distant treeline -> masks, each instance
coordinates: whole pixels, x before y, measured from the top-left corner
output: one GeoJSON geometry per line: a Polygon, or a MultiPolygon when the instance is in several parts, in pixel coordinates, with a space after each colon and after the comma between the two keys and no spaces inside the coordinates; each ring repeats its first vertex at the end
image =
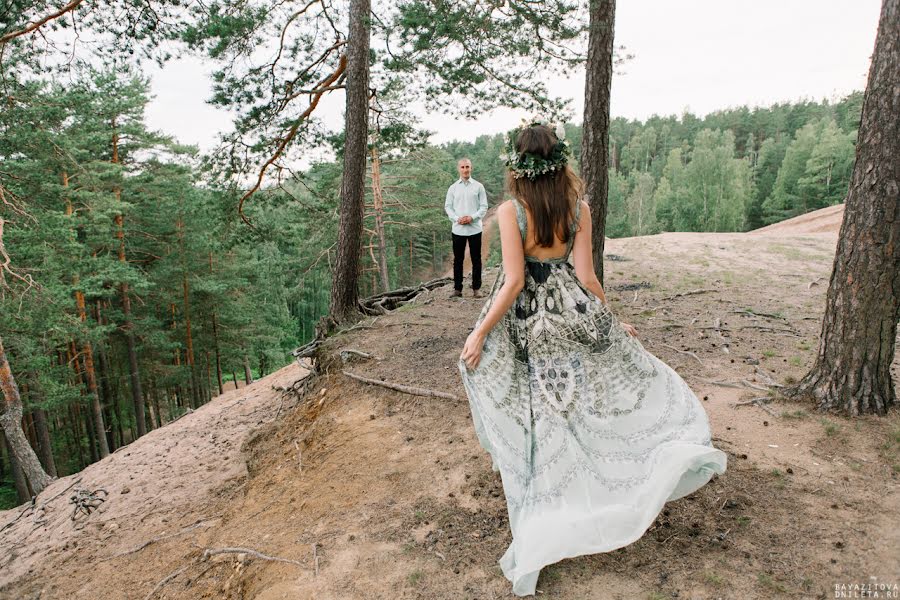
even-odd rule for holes
{"type": "MultiPolygon", "coordinates": [[[[753,109],[742,107],[714,112],[701,119],[687,112],[680,117],[653,117],[644,121],[613,119],[610,125],[610,150],[611,158],[607,237],[646,235],[666,231],[745,231],[841,202],[848,188],[862,103],[862,92],[855,92],[835,103],[806,101],[753,109]]],[[[502,134],[478,137],[474,142],[447,143],[444,147],[452,156],[468,156],[474,161],[474,176],[483,182],[492,198],[499,198],[503,188],[503,166],[496,158],[502,150],[502,134]]],[[[566,127],[576,158],[581,154],[581,126],[571,124],[566,127]]]]}

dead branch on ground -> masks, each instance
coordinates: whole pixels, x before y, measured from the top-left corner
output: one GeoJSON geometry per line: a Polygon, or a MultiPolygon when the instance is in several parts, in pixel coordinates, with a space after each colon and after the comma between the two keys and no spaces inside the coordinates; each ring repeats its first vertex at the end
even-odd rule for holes
{"type": "Polygon", "coordinates": [[[355,374],[345,370],[341,372],[347,376],[358,381],[369,384],[383,387],[412,395],[430,397],[434,397],[458,401],[460,399],[453,394],[411,386],[372,379],[355,374]]]}
{"type": "Polygon", "coordinates": [[[694,353],[689,351],[682,350],[670,345],[666,344],[661,344],[665,347],[680,353],[693,357],[701,366],[705,366],[701,359],[694,353]]]}

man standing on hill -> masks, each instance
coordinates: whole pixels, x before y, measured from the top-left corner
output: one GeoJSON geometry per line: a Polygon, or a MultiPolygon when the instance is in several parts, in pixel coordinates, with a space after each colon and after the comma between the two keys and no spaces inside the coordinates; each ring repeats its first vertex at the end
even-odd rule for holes
{"type": "Polygon", "coordinates": [[[481,258],[482,220],[488,209],[486,193],[483,184],[471,178],[472,165],[468,158],[463,158],[458,161],[457,166],[460,178],[450,186],[447,192],[445,204],[445,211],[453,224],[452,229],[454,260],[454,291],[450,297],[461,297],[463,288],[463,263],[467,242],[472,265],[472,279],[473,297],[478,298],[482,297],[481,289],[482,262],[481,258]]]}

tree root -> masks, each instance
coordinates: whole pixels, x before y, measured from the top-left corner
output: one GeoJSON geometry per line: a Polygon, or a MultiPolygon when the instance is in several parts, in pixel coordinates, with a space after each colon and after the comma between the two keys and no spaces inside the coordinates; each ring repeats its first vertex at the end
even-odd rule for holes
{"type": "Polygon", "coordinates": [[[364,377],[345,370],[344,369],[343,374],[352,379],[365,383],[379,386],[412,395],[430,397],[434,397],[458,401],[460,398],[452,394],[433,390],[378,380],[364,377]]]}

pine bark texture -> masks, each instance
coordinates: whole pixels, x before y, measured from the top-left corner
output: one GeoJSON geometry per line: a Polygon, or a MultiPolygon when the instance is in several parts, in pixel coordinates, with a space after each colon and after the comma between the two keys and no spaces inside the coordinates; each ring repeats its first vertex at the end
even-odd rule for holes
{"type": "Polygon", "coordinates": [[[5,352],[2,340],[0,338],[0,388],[3,398],[2,412],[0,410],[0,425],[3,429],[11,454],[27,480],[32,492],[37,495],[51,482],[51,478],[44,470],[36,454],[27,439],[21,426],[23,411],[22,403],[18,388],[5,352]]]}
{"type": "Polygon", "coordinates": [[[816,362],[811,370],[790,393],[814,398],[818,409],[839,411],[850,416],[871,413],[883,415],[897,402],[889,367],[894,357],[897,322],[900,315],[900,201],[900,62],[900,0],[884,0],[882,7],[873,57],[864,98],[854,166],[829,287],[816,362]]]}
{"type": "Polygon", "coordinates": [[[580,169],[585,185],[586,199],[591,208],[592,226],[592,252],[595,271],[599,279],[603,283],[603,263],[608,186],[610,98],[613,63],[615,0],[589,0],[589,36],[586,66],[585,101],[583,121],[583,137],[580,169]]]}
{"type": "Polygon", "coordinates": [[[351,0],[349,14],[349,31],[347,48],[345,135],[340,207],[340,227],[337,245],[337,252],[332,282],[330,316],[336,322],[346,321],[358,314],[358,281],[365,198],[366,158],[368,131],[369,58],[370,36],[370,0],[351,0]]]}

